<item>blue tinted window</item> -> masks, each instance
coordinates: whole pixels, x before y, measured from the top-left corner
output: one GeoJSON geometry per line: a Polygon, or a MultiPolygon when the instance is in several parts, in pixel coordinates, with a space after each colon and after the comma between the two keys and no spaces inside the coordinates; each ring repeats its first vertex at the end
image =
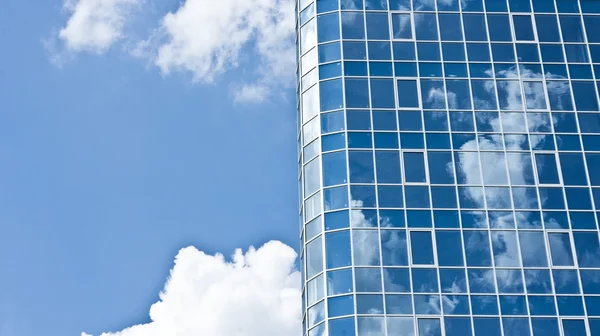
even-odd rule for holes
{"type": "Polygon", "coordinates": [[[319,46],[318,51],[319,59],[319,63],[321,63],[339,60],[341,59],[341,54],[340,45],[339,41],[334,43],[324,44],[319,46]]]}
{"type": "Polygon", "coordinates": [[[391,60],[391,50],[389,42],[383,42],[369,41],[368,44],[369,59],[374,60],[391,60]]]}
{"type": "Polygon", "coordinates": [[[572,266],[574,265],[572,252],[571,245],[568,233],[548,233],[548,239],[552,260],[552,264],[555,266],[572,266]]]}
{"type": "Polygon", "coordinates": [[[394,60],[416,60],[415,46],[414,42],[394,42],[392,45],[393,50],[393,54],[394,60]]]}
{"type": "Polygon", "coordinates": [[[398,99],[399,107],[419,107],[419,98],[417,90],[417,80],[397,80],[398,92],[398,99]]]}
{"type": "Polygon", "coordinates": [[[562,174],[565,185],[586,185],[587,181],[586,177],[583,157],[581,154],[571,153],[559,153],[562,174]]]}
{"type": "Polygon", "coordinates": [[[563,326],[564,335],[567,336],[571,336],[584,335],[587,333],[584,320],[566,319],[562,320],[563,326]]]}
{"type": "Polygon", "coordinates": [[[423,42],[417,42],[417,51],[419,60],[424,61],[422,60],[429,61],[437,61],[441,60],[440,53],[440,48],[438,43],[423,42]]]}
{"type": "MultiPolygon", "coordinates": [[[[514,15],[513,20],[515,35],[516,40],[521,41],[531,41],[535,40],[535,37],[533,29],[532,20],[530,15],[514,15]]],[[[522,1],[519,2],[523,3],[522,1]]]]}
{"type": "Polygon", "coordinates": [[[425,167],[424,161],[424,157],[423,153],[415,152],[407,152],[403,154],[405,177],[406,182],[426,182],[425,167]]]}
{"type": "Polygon", "coordinates": [[[540,42],[560,42],[560,34],[558,26],[558,22],[555,15],[535,15],[535,19],[537,30],[538,38],[540,42]]]}
{"type": "Polygon", "coordinates": [[[436,231],[436,242],[438,258],[438,264],[441,266],[463,266],[463,252],[461,241],[461,235],[459,231],[436,231]]]}
{"type": "Polygon", "coordinates": [[[366,13],[367,33],[367,38],[372,39],[378,39],[385,40],[389,39],[389,30],[388,17],[387,13],[366,13]]]}
{"type": "Polygon", "coordinates": [[[487,19],[490,39],[492,41],[512,41],[512,37],[510,25],[509,16],[503,14],[501,15],[495,14],[491,15],[487,15],[487,19]]]}
{"type": "Polygon", "coordinates": [[[556,318],[532,318],[532,327],[534,336],[559,336],[558,322],[556,318]]]}
{"type": "Polygon", "coordinates": [[[317,22],[318,30],[317,34],[318,42],[325,42],[334,40],[338,40],[340,38],[338,13],[332,13],[328,14],[317,16],[317,22]]]}
{"type": "Polygon", "coordinates": [[[465,36],[467,41],[486,41],[487,39],[485,19],[484,15],[480,14],[463,14],[463,23],[465,32],[465,36]]]}
{"type": "Polygon", "coordinates": [[[438,31],[436,15],[427,13],[414,13],[415,27],[415,32],[417,40],[438,40],[438,31]]]}
{"type": "Polygon", "coordinates": [[[366,47],[364,42],[344,41],[343,44],[344,59],[349,59],[366,60],[366,47]]]}
{"type": "Polygon", "coordinates": [[[583,19],[584,19],[584,23],[586,30],[588,42],[592,42],[596,43],[600,42],[600,33],[598,29],[598,28],[600,24],[600,18],[597,16],[584,16],[583,19]]]}
{"type": "Polygon", "coordinates": [[[431,232],[427,231],[413,231],[410,235],[411,239],[412,253],[412,260],[413,264],[426,264],[424,265],[434,264],[432,237],[431,232]]]}
{"type": "MultiPolygon", "coordinates": [[[[352,294],[347,296],[340,296],[327,299],[328,309],[328,316],[331,317],[347,315],[354,313],[354,302],[352,294]]],[[[331,321],[330,323],[330,329],[331,327],[331,321]]]]}
{"type": "Polygon", "coordinates": [[[355,322],[354,318],[344,318],[340,319],[328,320],[328,330],[330,334],[337,335],[350,335],[355,332],[355,322]]]}
{"type": "Polygon", "coordinates": [[[463,36],[461,27],[460,14],[438,14],[439,23],[440,27],[441,39],[447,41],[463,41],[463,36]]]}
{"type": "Polygon", "coordinates": [[[349,10],[359,10],[364,8],[362,0],[344,0],[346,1],[341,1],[341,3],[340,5],[342,10],[346,9],[349,10]]]}
{"type": "Polygon", "coordinates": [[[598,236],[598,232],[574,232],[573,237],[578,263],[580,267],[600,267],[600,245],[598,236]]]}
{"type": "Polygon", "coordinates": [[[470,266],[491,266],[491,261],[489,239],[489,234],[485,231],[464,231],[463,234],[465,249],[467,265],[470,266]]]}
{"type": "Polygon", "coordinates": [[[408,265],[407,239],[405,231],[393,230],[381,230],[382,258],[382,264],[385,266],[404,266],[408,265]]]}
{"type": "Polygon", "coordinates": [[[332,80],[321,82],[320,87],[320,105],[321,111],[333,110],[341,108],[343,105],[343,94],[342,83],[341,79],[335,79],[337,80],[332,80]]]}
{"type": "MultiPolygon", "coordinates": [[[[444,320],[444,324],[446,336],[468,336],[472,335],[472,330],[470,318],[454,317],[446,317],[444,320]]],[[[443,301],[446,302],[446,300],[443,301]]]]}
{"type": "Polygon", "coordinates": [[[418,318],[418,324],[419,336],[442,336],[440,321],[439,319],[423,318],[418,318]]]}
{"type": "Polygon", "coordinates": [[[400,157],[398,152],[379,151],[375,153],[375,157],[377,168],[377,181],[380,183],[401,183],[400,157]]]}
{"type": "Polygon", "coordinates": [[[327,269],[340,267],[347,266],[351,265],[350,233],[350,232],[349,230],[331,233],[327,233],[325,236],[326,262],[327,269]]]}
{"type": "Polygon", "coordinates": [[[562,33],[563,41],[568,42],[584,42],[585,40],[582,24],[580,16],[560,15],[559,17],[561,28],[562,33]]]}
{"type": "Polygon", "coordinates": [[[342,39],[364,39],[365,35],[364,18],[364,14],[360,12],[341,12],[342,32],[342,39]]]}
{"type": "Polygon", "coordinates": [[[345,79],[346,103],[346,107],[353,108],[360,108],[369,107],[369,100],[368,81],[365,79],[345,79]]]}

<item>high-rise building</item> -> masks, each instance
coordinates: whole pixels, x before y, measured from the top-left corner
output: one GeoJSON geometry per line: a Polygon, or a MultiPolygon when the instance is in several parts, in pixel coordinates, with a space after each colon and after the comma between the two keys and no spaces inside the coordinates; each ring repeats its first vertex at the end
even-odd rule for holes
{"type": "Polygon", "coordinates": [[[302,245],[304,336],[384,335],[399,336],[567,336],[600,335],[600,250],[598,225],[600,211],[600,0],[298,0],[297,9],[300,225],[302,245]]]}

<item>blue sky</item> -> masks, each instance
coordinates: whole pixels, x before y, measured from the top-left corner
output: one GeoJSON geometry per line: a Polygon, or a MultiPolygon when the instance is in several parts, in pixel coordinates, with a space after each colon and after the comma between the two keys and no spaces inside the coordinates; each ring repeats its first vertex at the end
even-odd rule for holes
{"type": "MultiPolygon", "coordinates": [[[[0,335],[78,335],[83,332],[96,335],[151,321],[148,314],[151,305],[157,301],[179,249],[192,245],[208,254],[221,253],[228,257],[237,248],[258,247],[271,240],[279,240],[297,250],[296,129],[292,61],[263,56],[272,50],[287,51],[290,36],[271,34],[274,27],[248,24],[226,28],[232,17],[217,18],[215,22],[198,23],[195,17],[243,7],[243,0],[211,1],[98,0],[44,1],[3,0],[0,4],[0,98],[0,265],[2,269],[0,303],[0,335]],[[220,29],[196,39],[190,30],[211,31],[211,25],[220,29]],[[222,31],[232,37],[226,43],[222,31]]],[[[189,279],[190,286],[224,282],[222,278],[209,278],[204,267],[214,261],[224,269],[223,277],[235,278],[235,267],[191,249],[177,259],[195,276],[189,279]]],[[[274,265],[285,275],[294,259],[287,253],[283,259],[269,260],[286,249],[282,244],[247,255],[247,263],[274,265]]],[[[273,13],[289,5],[289,1],[259,0],[261,9],[273,13]]],[[[282,289],[295,287],[275,276],[282,289]]],[[[247,7],[239,15],[257,14],[247,7]]],[[[199,287],[188,294],[207,293],[199,287]]],[[[185,283],[186,272],[181,271],[181,282],[185,283]]],[[[206,307],[207,303],[194,303],[198,307],[206,307]]]]}

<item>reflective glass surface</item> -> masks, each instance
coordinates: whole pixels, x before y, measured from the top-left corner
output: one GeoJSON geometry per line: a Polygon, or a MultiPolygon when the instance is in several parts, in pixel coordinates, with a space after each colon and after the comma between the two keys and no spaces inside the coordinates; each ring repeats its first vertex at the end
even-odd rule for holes
{"type": "Polygon", "coordinates": [[[600,0],[299,0],[297,7],[298,164],[304,335],[477,336],[560,336],[577,335],[600,336],[600,95],[600,0]]]}

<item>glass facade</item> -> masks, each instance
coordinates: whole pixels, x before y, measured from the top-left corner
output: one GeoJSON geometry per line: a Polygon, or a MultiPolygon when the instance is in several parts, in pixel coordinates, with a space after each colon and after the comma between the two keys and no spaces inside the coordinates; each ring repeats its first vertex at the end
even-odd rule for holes
{"type": "Polygon", "coordinates": [[[400,336],[526,336],[600,336],[600,136],[600,0],[299,0],[297,4],[297,45],[298,133],[301,260],[303,275],[303,334],[311,336],[381,335],[400,336]]]}

